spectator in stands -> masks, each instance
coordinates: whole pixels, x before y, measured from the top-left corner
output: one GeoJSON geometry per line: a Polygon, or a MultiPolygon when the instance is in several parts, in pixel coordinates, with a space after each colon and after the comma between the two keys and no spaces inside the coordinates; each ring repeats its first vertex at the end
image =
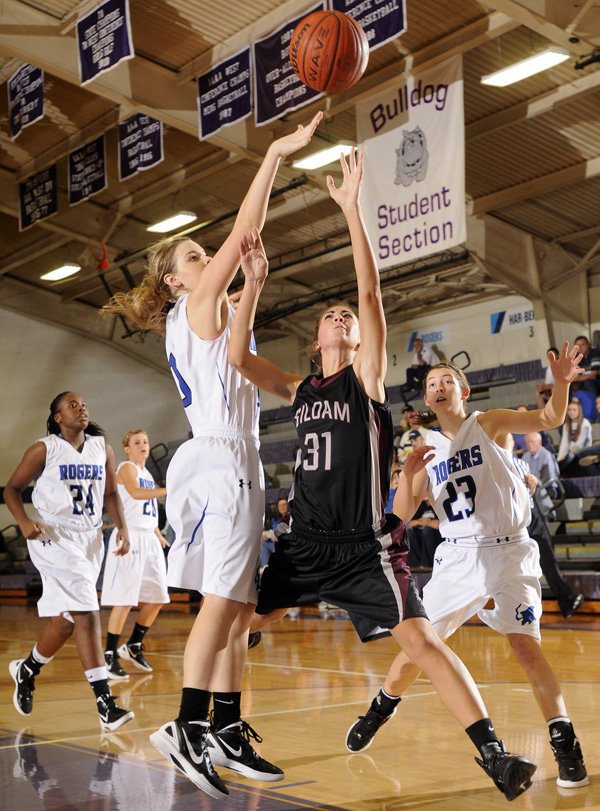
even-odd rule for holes
{"type": "MultiPolygon", "coordinates": [[[[524,454],[523,458],[513,456],[513,463],[521,475],[530,495],[531,521],[527,528],[527,533],[538,544],[540,555],[540,566],[553,595],[557,601],[563,617],[568,619],[580,608],[584,601],[584,595],[580,593],[575,594],[563,576],[559,568],[553,548],[551,531],[546,517],[548,501],[552,510],[552,502],[544,488],[540,494],[540,481],[531,471],[524,454]]],[[[531,437],[536,435],[526,435],[531,437]]]]}
{"type": "Polygon", "coordinates": [[[423,382],[430,368],[439,362],[439,358],[431,347],[425,347],[422,338],[415,338],[413,346],[414,352],[411,366],[406,369],[406,381],[401,387],[402,393],[409,399],[422,394],[422,390],[423,382]]]}
{"type": "MultiPolygon", "coordinates": [[[[555,455],[542,446],[542,441],[541,432],[532,432],[525,435],[525,440],[526,450],[522,457],[529,470],[544,487],[554,479],[558,479],[560,472],[555,455]]],[[[557,494],[550,488],[544,497],[543,504],[543,508],[546,513],[553,509],[552,497],[557,494]]]]}
{"type": "MultiPolygon", "coordinates": [[[[526,451],[525,442],[525,434],[513,434],[512,436],[514,444],[514,455],[520,456],[526,451]]],[[[550,435],[545,431],[540,431],[542,446],[547,450],[554,455],[555,453],[554,447],[550,435]]],[[[516,407],[516,411],[530,411],[529,406],[525,404],[521,404],[516,407]]]]}
{"type": "MultiPolygon", "coordinates": [[[[398,463],[402,464],[408,455],[414,448],[413,442],[416,434],[420,434],[424,440],[426,433],[426,429],[421,426],[417,425],[409,427],[402,436],[398,447],[397,456],[398,463]]],[[[408,415],[409,425],[412,418],[418,416],[418,413],[411,408],[408,415]]]]}
{"type": "Polygon", "coordinates": [[[595,421],[596,423],[600,423],[600,395],[597,395],[595,399],[597,417],[595,421]]]}
{"type": "Polygon", "coordinates": [[[409,540],[409,547],[408,563],[411,570],[415,567],[433,568],[434,554],[437,547],[443,540],[439,530],[439,521],[427,497],[421,503],[414,515],[407,525],[407,532],[409,540]]]}
{"type": "Polygon", "coordinates": [[[575,344],[584,357],[580,365],[584,371],[577,377],[575,382],[579,385],[580,389],[590,391],[595,395],[599,393],[600,357],[600,352],[591,347],[589,340],[586,336],[580,335],[575,340],[575,344]]]}
{"type": "Polygon", "coordinates": [[[576,453],[593,444],[591,423],[583,415],[583,410],[579,401],[572,399],[569,403],[567,410],[567,418],[563,426],[561,438],[557,456],[560,471],[567,476],[585,475],[580,468],[576,453]]]}
{"type": "Polygon", "coordinates": [[[289,511],[288,502],[286,497],[280,497],[276,504],[276,513],[271,520],[271,529],[263,531],[261,540],[260,565],[261,570],[267,565],[270,556],[274,550],[277,538],[276,529],[281,523],[289,523],[289,511]]]}
{"type": "Polygon", "coordinates": [[[390,488],[388,500],[385,507],[385,512],[390,513],[392,512],[394,496],[398,485],[399,476],[402,468],[393,465],[390,478],[390,488]]]}
{"type": "MultiPolygon", "coordinates": [[[[550,365],[546,369],[544,383],[537,383],[535,392],[536,396],[536,404],[538,408],[543,408],[551,395],[554,384],[554,379],[550,365]]],[[[556,347],[549,347],[548,352],[552,351],[556,355],[558,355],[559,351],[556,347]]]]}

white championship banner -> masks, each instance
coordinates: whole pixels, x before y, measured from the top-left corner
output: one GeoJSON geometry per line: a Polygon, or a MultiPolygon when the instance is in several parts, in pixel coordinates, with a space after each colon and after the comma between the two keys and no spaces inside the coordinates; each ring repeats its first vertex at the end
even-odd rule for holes
{"type": "Polygon", "coordinates": [[[425,72],[403,77],[389,89],[356,106],[358,139],[366,146],[366,162],[361,201],[368,232],[374,247],[379,267],[384,268],[404,263],[445,250],[466,240],[465,184],[464,175],[464,125],[462,59],[457,56],[425,72]]]}

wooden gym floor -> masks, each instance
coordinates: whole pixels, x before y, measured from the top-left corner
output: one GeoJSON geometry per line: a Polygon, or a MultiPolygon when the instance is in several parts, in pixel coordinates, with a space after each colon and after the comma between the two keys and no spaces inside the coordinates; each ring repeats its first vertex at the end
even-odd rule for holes
{"type": "MultiPolygon", "coordinates": [[[[264,738],[261,753],[285,769],[285,781],[272,784],[252,782],[221,768],[231,796],[222,802],[211,800],[171,767],[148,742],[150,732],[177,714],[182,673],[182,651],[193,616],[163,611],[148,638],[147,655],[155,669],[153,674],[132,675],[129,682],[113,686],[121,704],[135,710],[136,718],[114,733],[100,734],[93,697],[83,675],[74,644],[68,644],[37,680],[33,713],[28,718],[18,715],[12,704],[13,683],[8,673],[8,662],[29,652],[40,626],[35,607],[13,605],[0,607],[0,809],[12,811],[84,809],[88,811],[165,811],[198,810],[291,811],[310,808],[332,811],[396,811],[405,810],[484,811],[507,808],[507,802],[472,759],[475,751],[462,730],[447,713],[426,679],[417,682],[366,753],[351,755],[344,749],[345,732],[380,686],[396,647],[390,639],[361,645],[347,620],[310,616],[280,621],[264,632],[261,644],[249,652],[242,714],[264,738]]],[[[566,810],[600,809],[600,616],[578,614],[567,622],[552,614],[545,616],[544,648],[562,684],[586,757],[591,785],[580,790],[559,790],[546,729],[522,672],[517,668],[503,639],[480,625],[461,628],[451,642],[476,678],[498,731],[512,751],[529,755],[539,766],[532,789],[511,804],[514,809],[566,810]]]]}

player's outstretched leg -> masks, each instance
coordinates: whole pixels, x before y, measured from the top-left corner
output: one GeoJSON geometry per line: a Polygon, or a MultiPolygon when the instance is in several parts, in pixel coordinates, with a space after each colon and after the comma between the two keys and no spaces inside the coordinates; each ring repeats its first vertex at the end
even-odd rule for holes
{"type": "Polygon", "coordinates": [[[284,772],[278,767],[264,759],[255,751],[250,743],[250,736],[259,743],[263,740],[246,721],[240,720],[217,731],[213,729],[207,737],[207,746],[212,762],[216,765],[226,767],[252,779],[270,782],[278,781],[284,779],[284,772]]]}
{"type": "Polygon", "coordinates": [[[503,742],[494,741],[481,746],[482,759],[475,757],[476,761],[492,779],[497,787],[506,797],[510,801],[516,798],[531,786],[531,778],[536,770],[537,766],[523,756],[516,755],[506,752],[503,742]]]}
{"type": "Polygon", "coordinates": [[[221,799],[230,793],[214,769],[207,747],[207,735],[210,729],[209,721],[184,722],[177,719],[166,723],[150,736],[150,741],[157,750],[168,759],[201,790],[215,799],[221,799]]]}
{"type": "Polygon", "coordinates": [[[361,716],[352,724],[347,733],[346,740],[346,748],[353,753],[366,750],[371,744],[375,735],[380,728],[384,724],[395,714],[397,706],[400,701],[400,697],[389,696],[382,688],[372,702],[366,714],[361,716]]]}

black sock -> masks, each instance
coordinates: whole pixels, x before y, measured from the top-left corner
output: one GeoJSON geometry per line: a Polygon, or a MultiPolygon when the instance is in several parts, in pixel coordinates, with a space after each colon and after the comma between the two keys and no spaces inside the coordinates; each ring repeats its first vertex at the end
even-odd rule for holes
{"type": "Polygon", "coordinates": [[[216,730],[220,730],[240,720],[241,714],[240,704],[241,702],[241,692],[213,692],[214,719],[214,725],[216,730]]]}
{"type": "Polygon", "coordinates": [[[551,719],[548,723],[549,730],[551,738],[551,743],[558,748],[568,750],[572,749],[575,741],[575,734],[573,726],[570,719],[561,717],[560,719],[551,719]]]}
{"type": "Polygon", "coordinates": [[[477,749],[481,752],[484,745],[493,742],[499,742],[490,718],[483,718],[466,728],[466,732],[477,749]]]}
{"type": "Polygon", "coordinates": [[[383,715],[391,715],[398,704],[401,700],[400,696],[395,697],[387,694],[382,687],[376,697],[374,698],[371,706],[383,715]]]}
{"type": "Polygon", "coordinates": [[[35,676],[39,675],[41,669],[44,663],[39,662],[35,657],[34,658],[33,649],[28,656],[23,662],[23,663],[32,673],[35,676]]]}
{"type": "Polygon", "coordinates": [[[188,688],[184,687],[182,690],[180,709],[178,719],[185,722],[200,721],[205,721],[208,717],[211,695],[210,691],[193,688],[188,688]]]}
{"type": "Polygon", "coordinates": [[[144,637],[149,629],[149,626],[143,626],[137,623],[136,622],[133,629],[130,637],[127,643],[129,645],[139,644],[143,642],[144,637]]]}
{"type": "Polygon", "coordinates": [[[94,692],[96,698],[103,696],[110,695],[110,691],[107,679],[101,679],[94,681],[90,682],[90,686],[91,686],[94,692]]]}
{"type": "Polygon", "coordinates": [[[112,652],[116,654],[118,649],[118,645],[120,634],[116,634],[108,632],[107,633],[105,651],[108,652],[112,652]]]}

